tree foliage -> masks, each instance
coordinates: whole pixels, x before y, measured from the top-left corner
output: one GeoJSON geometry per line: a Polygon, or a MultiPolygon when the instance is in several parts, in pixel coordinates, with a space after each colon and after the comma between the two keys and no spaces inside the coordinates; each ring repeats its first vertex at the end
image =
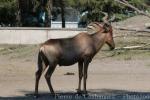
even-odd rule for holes
{"type": "MultiPolygon", "coordinates": [[[[84,15],[85,16],[81,16],[82,17],[81,19],[89,22],[92,21],[101,21],[101,17],[104,15],[99,11],[109,12],[108,13],[111,17],[114,13],[116,15],[116,19],[120,20],[129,16],[131,16],[135,14],[135,12],[130,8],[124,6],[116,2],[114,1],[116,0],[63,0],[63,3],[65,7],[72,7],[76,9],[80,12],[80,15],[81,15],[86,12],[89,12],[84,15]]],[[[18,8],[17,1],[19,0],[0,0],[0,24],[4,23],[5,25],[8,24],[15,25],[17,13],[18,12],[18,8]]],[[[60,0],[59,0],[32,0],[36,2],[33,9],[35,12],[40,5],[40,2],[38,1],[44,1],[43,4],[48,13],[48,19],[50,19],[52,11],[52,2],[53,1],[53,3],[56,7],[57,6],[61,7],[61,3],[60,0]],[[49,1],[51,1],[51,2],[47,3],[49,1]]],[[[146,10],[150,10],[150,0],[127,0],[128,2],[141,10],[146,11],[146,10]]],[[[47,22],[49,22],[48,20],[47,22]]]]}
{"type": "Polygon", "coordinates": [[[17,8],[16,1],[18,0],[0,0],[0,24],[6,24],[4,25],[8,24],[6,25],[11,24],[11,25],[15,24],[16,18],[17,8]]]}
{"type": "MultiPolygon", "coordinates": [[[[88,13],[87,17],[84,18],[88,18],[85,20],[92,21],[100,21],[101,19],[102,13],[101,15],[100,11],[107,12],[109,15],[116,14],[116,19],[118,19],[118,20],[126,17],[131,16],[135,13],[134,12],[133,10],[118,3],[113,0],[68,0],[66,1],[70,4],[69,5],[77,9],[82,13],[83,12],[88,11],[88,13]]],[[[136,7],[142,10],[144,10],[148,9],[148,6],[145,5],[148,4],[149,0],[126,0],[130,3],[136,7]]]]}

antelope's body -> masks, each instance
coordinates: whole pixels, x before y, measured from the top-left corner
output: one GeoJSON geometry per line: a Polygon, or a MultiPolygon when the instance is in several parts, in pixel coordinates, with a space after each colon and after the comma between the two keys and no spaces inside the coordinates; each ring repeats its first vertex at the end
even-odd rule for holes
{"type": "Polygon", "coordinates": [[[93,40],[87,33],[81,33],[76,36],[72,38],[66,39],[52,39],[45,42],[42,46],[40,51],[44,53],[50,61],[51,63],[55,62],[61,66],[68,66],[73,64],[81,60],[83,60],[84,56],[89,55],[91,56],[95,54],[96,50],[96,46],[95,48],[93,40]]]}
{"type": "Polygon", "coordinates": [[[38,88],[39,80],[43,71],[44,71],[47,66],[48,68],[48,69],[45,75],[46,80],[50,90],[53,95],[54,93],[54,91],[51,84],[51,80],[50,79],[57,65],[62,66],[68,66],[73,64],[78,63],[79,73],[79,79],[78,92],[82,91],[81,90],[81,81],[83,77],[84,91],[85,94],[86,92],[86,88],[87,72],[89,63],[93,60],[92,59],[95,55],[106,42],[110,47],[112,49],[114,49],[115,46],[112,35],[112,28],[113,27],[109,26],[109,30],[106,31],[103,24],[96,22],[89,25],[90,26],[97,29],[97,32],[93,34],[89,34],[85,32],[82,32],[72,38],[62,39],[51,39],[42,44],[39,51],[38,60],[38,69],[36,73],[35,93],[37,96],[38,94],[38,88]],[[43,63],[45,64],[43,67],[43,63]]]}

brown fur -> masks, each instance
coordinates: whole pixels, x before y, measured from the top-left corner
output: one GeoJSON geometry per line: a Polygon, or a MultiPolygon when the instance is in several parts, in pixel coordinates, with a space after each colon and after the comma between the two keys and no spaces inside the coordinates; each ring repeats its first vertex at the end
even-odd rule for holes
{"type": "Polygon", "coordinates": [[[47,66],[48,68],[48,69],[45,75],[46,80],[50,90],[53,95],[54,93],[54,91],[51,84],[51,80],[50,79],[57,65],[62,66],[68,66],[73,64],[78,63],[79,71],[79,79],[78,92],[82,91],[81,90],[81,81],[83,77],[84,93],[86,93],[86,88],[87,72],[89,63],[93,60],[92,59],[95,55],[101,48],[106,42],[110,47],[112,49],[116,48],[115,47],[114,41],[112,35],[112,28],[111,26],[107,27],[110,29],[106,31],[104,25],[97,22],[94,23],[92,23],[94,28],[94,25],[97,25],[98,31],[95,33],[90,35],[85,32],[82,32],[72,38],[60,39],[51,39],[42,44],[39,51],[38,60],[38,69],[36,73],[35,93],[37,96],[38,94],[38,88],[39,80],[43,71],[44,71],[47,66]],[[43,62],[44,64],[46,67],[43,66],[43,62]]]}

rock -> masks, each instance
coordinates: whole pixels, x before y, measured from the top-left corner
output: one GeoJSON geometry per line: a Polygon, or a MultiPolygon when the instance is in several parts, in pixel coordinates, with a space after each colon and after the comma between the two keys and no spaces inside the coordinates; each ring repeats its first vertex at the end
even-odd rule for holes
{"type": "Polygon", "coordinates": [[[75,75],[75,73],[68,72],[63,75],[75,75]]]}
{"type": "Polygon", "coordinates": [[[150,23],[145,23],[145,27],[149,29],[150,29],[150,23]]]}

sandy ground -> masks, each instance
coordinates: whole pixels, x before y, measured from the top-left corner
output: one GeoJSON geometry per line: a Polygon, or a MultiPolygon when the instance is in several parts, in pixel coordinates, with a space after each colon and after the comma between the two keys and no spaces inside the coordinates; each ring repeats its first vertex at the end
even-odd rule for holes
{"type": "MultiPolygon", "coordinates": [[[[139,50],[133,50],[103,51],[99,52],[93,60],[89,67],[88,76],[87,87],[89,95],[93,97],[90,99],[90,97],[86,98],[78,96],[76,98],[76,89],[78,85],[78,70],[77,64],[72,66],[63,67],[57,67],[52,77],[52,84],[55,92],[59,95],[57,99],[67,99],[70,95],[72,100],[82,100],[82,99],[94,100],[92,99],[98,100],[102,99],[103,100],[150,100],[150,44],[143,49],[139,50]],[[68,72],[76,74],[74,75],[63,75],[68,72]]],[[[0,100],[36,100],[33,96],[34,90],[35,76],[34,76],[36,69],[37,58],[37,54],[39,46],[34,46],[30,45],[26,46],[4,45],[0,45],[0,100]]],[[[116,37],[115,39],[116,47],[132,46],[139,45],[144,45],[150,42],[149,33],[138,33],[128,32],[114,31],[116,37]]],[[[49,92],[48,87],[44,78],[42,75],[40,82],[39,89],[40,96],[37,100],[52,100],[52,96],[50,96],[49,92]]],[[[141,22],[140,20],[137,24],[137,20],[142,19],[140,15],[140,17],[134,17],[125,21],[117,25],[131,25],[137,27],[141,22]]],[[[142,22],[146,21],[144,17],[142,22]]]]}
{"type": "MultiPolygon", "coordinates": [[[[146,58],[130,59],[119,59],[111,57],[101,59],[97,56],[101,55],[101,51],[93,60],[89,67],[88,76],[87,87],[88,91],[94,95],[100,93],[98,94],[110,95],[115,94],[115,95],[127,93],[150,93],[150,56],[149,54],[146,58]]],[[[30,100],[34,99],[33,96],[35,79],[34,75],[36,68],[37,49],[36,45],[32,51],[33,54],[26,56],[26,53],[17,53],[20,51],[16,51],[12,48],[9,50],[1,51],[0,62],[0,99],[3,100],[17,100],[15,99],[22,100],[30,100]]],[[[71,93],[75,94],[78,83],[78,74],[77,63],[76,65],[64,67],[64,66],[60,67],[58,66],[55,71],[52,77],[52,83],[53,87],[57,94],[58,93],[71,93]],[[63,75],[68,72],[75,73],[75,75],[63,75]]],[[[49,91],[45,80],[43,76],[42,75],[40,82],[39,91],[41,95],[40,99],[39,100],[43,99],[44,100],[49,98],[49,91]]],[[[20,49],[26,48],[21,46],[20,49]]]]}

